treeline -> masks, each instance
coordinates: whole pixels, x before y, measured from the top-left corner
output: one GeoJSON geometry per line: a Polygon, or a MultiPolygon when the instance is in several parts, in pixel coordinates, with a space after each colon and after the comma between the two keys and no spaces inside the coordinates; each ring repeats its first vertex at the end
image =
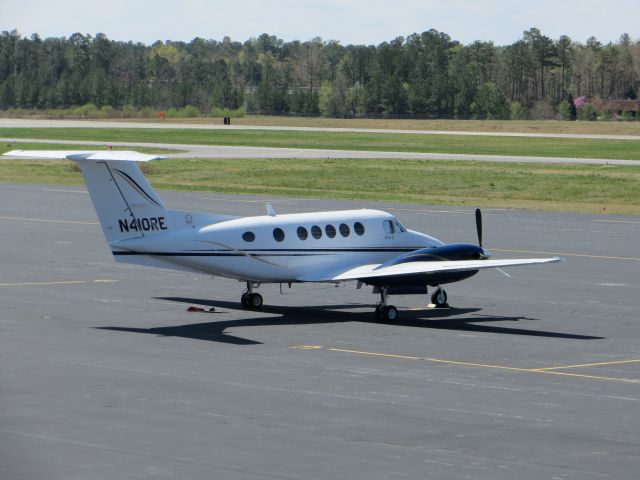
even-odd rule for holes
{"type": "Polygon", "coordinates": [[[88,104],[122,110],[194,108],[206,114],[215,109],[243,109],[250,113],[343,116],[396,116],[482,118],[512,118],[545,117],[567,110],[570,97],[591,96],[635,99],[640,85],[640,44],[624,33],[616,43],[603,44],[592,37],[584,45],[564,36],[554,41],[533,27],[512,45],[501,46],[479,41],[464,46],[444,33],[432,30],[372,46],[356,45],[343,46],[338,42],[321,40],[285,42],[277,37],[265,34],[242,43],[226,38],[220,41],[197,38],[188,43],[168,41],[148,45],[110,40],[101,33],[94,37],[77,33],[67,38],[22,38],[18,32],[2,32],[0,39],[0,109],[18,108],[27,109],[66,108],[88,104]]]}

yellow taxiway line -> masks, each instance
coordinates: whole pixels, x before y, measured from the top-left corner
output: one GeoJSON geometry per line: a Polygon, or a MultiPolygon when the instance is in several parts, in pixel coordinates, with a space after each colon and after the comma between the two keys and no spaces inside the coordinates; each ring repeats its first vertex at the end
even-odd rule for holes
{"type": "Polygon", "coordinates": [[[88,225],[100,225],[96,222],[74,221],[64,220],[40,219],[32,218],[16,217],[0,216],[0,220],[23,221],[39,222],[50,223],[77,224],[88,225]]]}
{"type": "Polygon", "coordinates": [[[564,366],[549,367],[545,368],[535,369],[537,371],[546,371],[564,369],[579,368],[597,366],[603,366],[623,364],[632,363],[636,363],[640,362],[640,359],[632,359],[628,360],[622,360],[602,362],[583,364],[568,365],[564,366]]]}
{"type": "Polygon", "coordinates": [[[418,356],[402,355],[356,350],[326,347],[315,345],[301,345],[288,347],[297,350],[322,350],[334,352],[406,360],[421,361],[461,366],[512,371],[518,372],[544,374],[609,381],[613,381],[627,383],[640,384],[640,380],[634,379],[583,374],[556,371],[557,369],[597,366],[640,362],[640,359],[612,361],[576,365],[541,368],[528,368],[460,361],[418,356]]]}

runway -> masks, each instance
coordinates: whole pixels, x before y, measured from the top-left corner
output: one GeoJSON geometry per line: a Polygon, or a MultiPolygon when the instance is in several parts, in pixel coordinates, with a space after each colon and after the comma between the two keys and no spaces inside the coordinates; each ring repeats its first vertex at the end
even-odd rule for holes
{"type": "MultiPolygon", "coordinates": [[[[170,153],[165,156],[172,158],[252,158],[325,159],[329,158],[350,159],[410,159],[478,161],[516,163],[577,164],[618,165],[640,165],[640,160],[629,160],[527,156],[516,156],[440,153],[362,151],[325,149],[309,149],[205,145],[129,142],[109,142],[108,145],[115,147],[130,147],[134,149],[142,147],[182,151],[178,153],[170,153]]],[[[104,142],[58,140],[36,139],[0,138],[0,142],[9,143],[34,143],[90,146],[104,148],[104,142]]]]}
{"type": "MultiPolygon", "coordinates": [[[[110,479],[387,479],[391,478],[476,479],[570,479],[635,478],[640,460],[640,318],[640,254],[637,248],[640,220],[634,217],[486,209],[483,244],[497,257],[563,255],[566,263],[509,270],[511,279],[490,271],[447,288],[451,310],[426,310],[424,297],[392,296],[402,315],[394,324],[373,321],[374,297],[368,289],[314,285],[260,287],[267,306],[260,312],[243,311],[238,304],[242,285],[231,280],[116,264],[106,246],[86,191],[81,187],[0,184],[0,300],[0,476],[3,480],[110,479]],[[187,313],[190,306],[215,307],[215,313],[187,313]]],[[[392,211],[406,225],[446,241],[475,242],[473,208],[171,192],[160,192],[170,208],[247,215],[263,214],[267,200],[281,213],[367,207],[392,211]]]]}

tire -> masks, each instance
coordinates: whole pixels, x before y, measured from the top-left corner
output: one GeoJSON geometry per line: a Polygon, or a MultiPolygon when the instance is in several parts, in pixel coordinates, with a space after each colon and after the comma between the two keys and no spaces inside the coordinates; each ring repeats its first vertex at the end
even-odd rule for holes
{"type": "Polygon", "coordinates": [[[398,312],[396,307],[392,305],[385,307],[383,311],[383,316],[385,321],[395,321],[398,317],[398,312]]]}
{"type": "Polygon", "coordinates": [[[246,308],[250,307],[249,302],[249,294],[245,293],[243,293],[241,297],[241,305],[246,308]]]}
{"type": "Polygon", "coordinates": [[[446,291],[442,289],[439,289],[431,295],[431,302],[438,308],[442,308],[447,306],[447,296],[446,291]]]}
{"type": "Polygon", "coordinates": [[[262,307],[263,303],[263,298],[260,294],[256,293],[253,294],[249,296],[249,303],[250,307],[255,309],[259,309],[262,307]]]}

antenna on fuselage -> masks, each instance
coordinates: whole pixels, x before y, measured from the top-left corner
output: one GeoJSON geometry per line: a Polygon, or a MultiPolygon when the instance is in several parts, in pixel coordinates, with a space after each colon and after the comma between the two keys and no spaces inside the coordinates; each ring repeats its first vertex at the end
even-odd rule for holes
{"type": "Polygon", "coordinates": [[[268,215],[273,217],[277,216],[277,214],[272,204],[268,203],[266,205],[267,213],[268,215]]]}

